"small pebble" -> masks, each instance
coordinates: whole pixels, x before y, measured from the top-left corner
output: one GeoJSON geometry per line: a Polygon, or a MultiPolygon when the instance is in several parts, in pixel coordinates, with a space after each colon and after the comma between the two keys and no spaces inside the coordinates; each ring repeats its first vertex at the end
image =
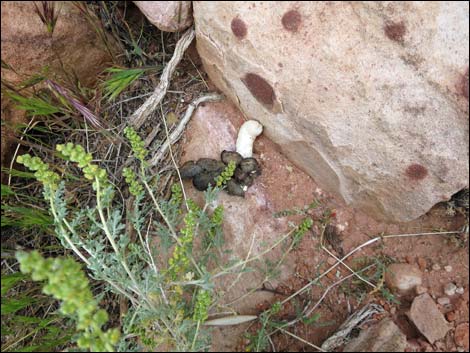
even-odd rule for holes
{"type": "Polygon", "coordinates": [[[426,293],[428,291],[426,287],[419,285],[417,287],[416,285],[415,291],[417,295],[420,295],[426,293]]]}
{"type": "Polygon", "coordinates": [[[456,311],[451,311],[446,314],[446,319],[450,322],[454,321],[456,320],[456,316],[457,316],[455,312],[456,311]]]}
{"type": "Polygon", "coordinates": [[[452,268],[453,270],[452,266],[448,265],[444,267],[445,271],[448,272],[452,272],[452,268]]]}
{"type": "Polygon", "coordinates": [[[442,297],[437,299],[437,303],[443,306],[450,304],[450,299],[446,297],[442,297]]]}
{"type": "Polygon", "coordinates": [[[462,295],[465,291],[463,287],[460,287],[458,288],[454,291],[458,294],[462,295]]]}
{"type": "Polygon", "coordinates": [[[407,263],[409,264],[413,264],[414,262],[414,257],[410,255],[407,255],[405,258],[407,263]]]}
{"type": "Polygon", "coordinates": [[[391,307],[390,309],[390,313],[391,315],[395,315],[397,310],[396,307],[391,307]]]}
{"type": "Polygon", "coordinates": [[[448,283],[444,288],[444,292],[447,296],[451,296],[455,295],[457,288],[457,286],[453,283],[448,283]]]}
{"type": "Polygon", "coordinates": [[[329,257],[327,260],[327,262],[329,265],[333,265],[337,262],[333,257],[329,257]]]}
{"type": "Polygon", "coordinates": [[[439,264],[436,263],[432,265],[432,270],[437,271],[441,270],[441,268],[439,264]]]}
{"type": "Polygon", "coordinates": [[[427,266],[427,262],[424,258],[420,257],[419,256],[417,263],[418,261],[418,265],[422,272],[423,271],[425,270],[427,266]]]}

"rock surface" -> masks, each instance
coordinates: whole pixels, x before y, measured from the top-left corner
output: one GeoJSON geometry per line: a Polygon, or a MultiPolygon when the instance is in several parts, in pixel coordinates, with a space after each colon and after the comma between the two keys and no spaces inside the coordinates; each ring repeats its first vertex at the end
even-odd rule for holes
{"type": "Polygon", "coordinates": [[[387,220],[408,221],[425,213],[436,203],[449,199],[451,195],[468,185],[468,118],[469,4],[465,2],[391,2],[387,3],[281,2],[275,4],[260,2],[207,2],[197,1],[193,3],[197,40],[197,47],[209,77],[250,119],[258,119],[265,127],[265,134],[273,140],[291,160],[311,175],[324,188],[341,196],[347,203],[387,220]]]}
{"type": "Polygon", "coordinates": [[[77,8],[69,2],[55,2],[55,9],[59,14],[55,28],[51,37],[35,10],[34,2],[7,1],[1,3],[1,52],[2,60],[12,67],[20,76],[11,70],[5,70],[2,64],[2,78],[15,84],[24,80],[26,76],[40,73],[42,69],[48,66],[51,73],[62,76],[64,70],[70,75],[75,75],[83,86],[87,86],[95,82],[99,73],[111,62],[111,56],[89,22],[77,8]],[[65,67],[62,71],[60,59],[65,67]]]}
{"type": "Polygon", "coordinates": [[[422,284],[422,274],[420,270],[415,266],[409,264],[403,263],[398,263],[396,264],[392,264],[387,268],[385,276],[385,282],[388,287],[393,291],[398,294],[408,294],[414,292],[415,288],[422,284]]]}
{"type": "Polygon", "coordinates": [[[406,337],[390,318],[385,318],[378,323],[361,332],[359,336],[348,343],[343,350],[345,352],[404,352],[407,344],[406,337]]]}
{"type": "Polygon", "coordinates": [[[467,322],[468,323],[463,323],[457,326],[454,333],[454,338],[455,342],[458,346],[463,347],[467,352],[469,349],[469,323],[467,322]]]}
{"type": "MultiPolygon", "coordinates": [[[[48,66],[49,77],[59,76],[64,77],[64,69],[68,76],[75,77],[86,87],[96,82],[98,75],[112,60],[110,55],[92,27],[80,11],[71,2],[55,2],[55,9],[59,14],[52,36],[51,36],[35,11],[34,1],[2,1],[1,6],[1,53],[2,61],[13,68],[13,70],[5,69],[3,63],[1,71],[2,79],[14,85],[24,81],[31,76],[39,74],[48,66]]],[[[10,128],[20,123],[27,123],[25,112],[13,108],[11,102],[2,95],[1,120],[7,124],[2,125],[1,162],[2,166],[7,165],[11,149],[10,143],[13,132],[10,128]]],[[[114,43],[110,42],[110,46],[112,49],[114,43]]],[[[42,4],[37,2],[40,9],[42,4]]]]}
{"type": "Polygon", "coordinates": [[[451,327],[446,320],[429,294],[426,293],[419,296],[414,299],[408,315],[410,319],[416,327],[431,344],[444,337],[451,327]]]}
{"type": "Polygon", "coordinates": [[[190,26],[193,22],[191,3],[191,1],[134,1],[134,3],[148,19],[151,23],[161,30],[167,32],[176,32],[181,31],[190,26]]]}
{"type": "MultiPolygon", "coordinates": [[[[222,191],[218,196],[217,203],[224,206],[224,226],[225,247],[231,251],[232,258],[246,258],[252,244],[251,255],[256,255],[265,249],[267,245],[272,243],[288,230],[287,220],[272,217],[277,210],[275,198],[284,197],[278,193],[284,193],[283,188],[288,188],[292,193],[293,200],[300,200],[315,189],[312,179],[299,170],[289,173],[285,166],[291,164],[276,149],[275,145],[266,139],[258,138],[255,142],[255,157],[259,160],[265,173],[255,179],[254,184],[245,192],[245,198],[229,195],[222,191]],[[262,142],[264,151],[262,157],[256,153],[256,148],[262,142]]],[[[219,158],[222,150],[235,151],[238,130],[244,121],[240,112],[226,100],[225,102],[206,104],[197,109],[186,130],[185,140],[182,146],[184,152],[181,159],[181,165],[190,160],[197,160],[201,158],[219,158]]],[[[244,294],[250,289],[259,285],[263,278],[260,272],[245,273],[234,285],[237,276],[224,276],[216,285],[227,293],[223,296],[224,303],[229,303],[244,294]]],[[[247,325],[214,329],[213,351],[232,351],[247,325]]],[[[265,291],[258,291],[231,306],[241,314],[256,314],[255,308],[257,303],[272,299],[273,294],[265,291]]],[[[195,189],[189,180],[183,182],[188,196],[203,206],[203,193],[195,189]]],[[[280,282],[292,275],[293,268],[292,264],[281,267],[280,282]]],[[[281,257],[280,249],[276,249],[268,255],[271,260],[281,257]]],[[[287,204],[285,199],[284,205],[286,208],[293,207],[287,204]]]]}

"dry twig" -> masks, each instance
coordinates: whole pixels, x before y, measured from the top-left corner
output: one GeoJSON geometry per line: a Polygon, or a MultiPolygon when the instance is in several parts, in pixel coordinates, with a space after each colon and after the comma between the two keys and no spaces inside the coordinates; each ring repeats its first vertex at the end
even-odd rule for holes
{"type": "Polygon", "coordinates": [[[152,94],[132,115],[129,120],[131,125],[135,128],[138,129],[155,110],[165,95],[170,85],[170,79],[183,56],[185,51],[191,43],[195,35],[194,29],[191,28],[185,32],[177,44],[172,58],[164,69],[160,79],[160,82],[152,94]]]}

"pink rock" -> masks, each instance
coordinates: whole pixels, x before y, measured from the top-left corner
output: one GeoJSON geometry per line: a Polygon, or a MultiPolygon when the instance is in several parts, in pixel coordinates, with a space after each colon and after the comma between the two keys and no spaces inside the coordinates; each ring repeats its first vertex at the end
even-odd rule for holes
{"type": "Polygon", "coordinates": [[[163,31],[170,32],[176,32],[184,30],[191,25],[193,21],[192,14],[191,1],[134,1],[134,3],[148,19],[151,23],[163,31]]]}
{"type": "Polygon", "coordinates": [[[412,303],[410,311],[408,315],[410,319],[421,333],[432,344],[436,341],[444,337],[452,326],[446,321],[443,315],[439,310],[436,304],[429,294],[425,293],[415,298],[412,303]]]}
{"type": "MultiPolygon", "coordinates": [[[[266,137],[259,136],[254,143],[254,157],[261,163],[262,173],[245,194],[245,198],[229,195],[224,192],[219,193],[216,204],[224,205],[224,221],[223,226],[225,242],[225,248],[232,251],[231,258],[245,259],[253,242],[251,256],[257,255],[289,230],[286,218],[273,218],[274,213],[297,206],[310,204],[314,198],[316,186],[310,177],[291,164],[266,137]],[[260,158],[261,153],[264,158],[260,158]]],[[[243,122],[243,115],[228,101],[216,103],[209,103],[197,109],[186,130],[181,164],[189,160],[196,160],[200,158],[220,158],[220,153],[224,150],[234,150],[238,130],[243,122]]],[[[264,277],[258,270],[254,272],[245,273],[233,288],[225,293],[223,301],[228,303],[260,284],[264,277]]],[[[256,305],[264,300],[271,300],[273,294],[260,290],[231,306],[240,313],[250,313],[256,305]]],[[[216,329],[214,341],[221,346],[211,347],[215,351],[232,351],[236,345],[237,335],[231,330],[229,334],[223,329],[216,329]]],[[[201,205],[203,204],[204,194],[193,187],[191,181],[183,181],[187,195],[201,205]]],[[[216,285],[223,290],[230,288],[237,275],[220,277],[216,285]]],[[[294,265],[281,266],[281,276],[275,280],[282,282],[294,273],[294,265]]],[[[282,254],[282,247],[277,247],[265,257],[272,261],[279,260],[282,254]]]]}

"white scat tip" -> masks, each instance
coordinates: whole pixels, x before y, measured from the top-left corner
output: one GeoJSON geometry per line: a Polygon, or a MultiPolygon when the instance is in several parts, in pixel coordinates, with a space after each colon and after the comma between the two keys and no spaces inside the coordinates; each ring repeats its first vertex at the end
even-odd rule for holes
{"type": "Polygon", "coordinates": [[[263,127],[258,121],[254,120],[249,120],[244,123],[240,128],[237,139],[236,146],[236,151],[245,158],[249,158],[252,157],[253,151],[253,144],[256,137],[260,135],[263,131],[263,127]]]}

